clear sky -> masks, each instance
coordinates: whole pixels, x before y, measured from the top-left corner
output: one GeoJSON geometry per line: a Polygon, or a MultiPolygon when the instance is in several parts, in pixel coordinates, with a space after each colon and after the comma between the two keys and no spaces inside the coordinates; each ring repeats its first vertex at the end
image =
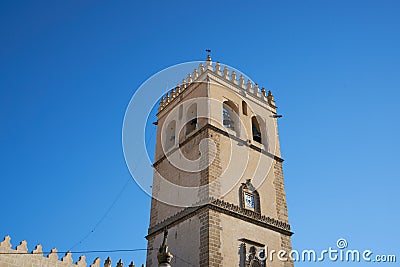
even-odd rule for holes
{"type": "MultiPolygon", "coordinates": [[[[396,254],[399,260],[400,193],[399,155],[400,41],[400,1],[335,0],[269,1],[91,1],[87,0],[49,1],[16,1],[0,1],[0,155],[1,199],[0,236],[11,235],[13,246],[26,238],[30,250],[40,242],[46,251],[56,246],[59,250],[99,250],[145,248],[149,214],[150,198],[132,181],[124,160],[121,141],[122,126],[125,110],[136,89],[152,75],[166,67],[182,62],[206,59],[204,49],[213,49],[213,59],[238,68],[274,93],[282,118],[279,123],[290,220],[294,234],[292,241],[295,249],[326,249],[342,237],[347,239],[350,249],[370,249],[379,254],[396,254]]],[[[134,260],[139,264],[145,261],[145,252],[112,253],[112,259],[134,260]]],[[[333,265],[343,267],[342,263],[319,263],[320,266],[333,265]]],[[[102,254],[87,254],[89,261],[95,256],[107,256],[102,254]]],[[[309,263],[299,263],[295,266],[318,265],[309,263]]]]}

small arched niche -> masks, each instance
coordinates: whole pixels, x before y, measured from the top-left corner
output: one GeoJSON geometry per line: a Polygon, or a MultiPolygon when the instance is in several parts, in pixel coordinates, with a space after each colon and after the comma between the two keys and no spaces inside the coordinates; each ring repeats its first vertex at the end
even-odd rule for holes
{"type": "Polygon", "coordinates": [[[248,114],[248,110],[247,103],[244,101],[242,101],[242,111],[243,115],[247,116],[248,114]]]}
{"type": "Polygon", "coordinates": [[[185,128],[186,132],[186,136],[187,135],[194,131],[198,128],[197,107],[197,104],[195,103],[188,108],[186,117],[187,121],[185,128]]]}
{"type": "Polygon", "coordinates": [[[252,137],[253,141],[257,142],[258,143],[262,144],[262,135],[259,122],[258,121],[255,115],[251,118],[252,126],[252,137]]]}
{"type": "Polygon", "coordinates": [[[176,142],[176,121],[174,120],[170,122],[169,121],[165,134],[165,146],[166,150],[170,149],[171,147],[175,146],[176,142]]]}

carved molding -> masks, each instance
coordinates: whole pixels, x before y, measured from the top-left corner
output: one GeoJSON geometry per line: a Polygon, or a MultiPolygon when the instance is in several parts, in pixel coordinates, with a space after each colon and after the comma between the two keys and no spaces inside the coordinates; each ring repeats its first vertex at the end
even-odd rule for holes
{"type": "Polygon", "coordinates": [[[164,155],[153,163],[153,165],[154,169],[158,165],[170,155],[176,151],[178,149],[179,149],[189,142],[198,135],[205,131],[205,130],[210,129],[215,131],[234,140],[242,145],[245,145],[252,149],[257,151],[269,157],[270,157],[279,162],[283,162],[285,160],[284,159],[278,156],[272,154],[267,151],[256,146],[252,144],[248,145],[247,141],[230,134],[224,130],[210,124],[207,124],[202,127],[198,129],[191,135],[182,142],[176,147],[167,152],[166,155],[164,155]]]}
{"type": "Polygon", "coordinates": [[[294,233],[290,231],[290,226],[289,224],[253,211],[245,209],[231,203],[218,199],[210,198],[209,203],[201,206],[195,207],[191,207],[185,208],[148,229],[148,235],[145,237],[148,239],[154,235],[163,232],[164,230],[176,225],[184,220],[194,216],[205,209],[211,209],[239,219],[244,220],[251,223],[283,234],[289,236],[290,236],[294,233]]]}

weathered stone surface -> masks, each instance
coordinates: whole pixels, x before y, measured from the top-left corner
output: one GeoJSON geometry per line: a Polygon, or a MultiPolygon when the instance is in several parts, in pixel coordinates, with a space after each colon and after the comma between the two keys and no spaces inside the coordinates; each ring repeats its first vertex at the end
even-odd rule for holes
{"type": "MultiPolygon", "coordinates": [[[[167,228],[170,234],[169,245],[171,252],[174,256],[171,266],[247,266],[249,259],[244,256],[251,249],[267,247],[271,250],[291,250],[290,231],[287,208],[278,132],[276,121],[270,123],[276,112],[276,105],[273,95],[264,88],[220,64],[213,64],[209,56],[205,66],[201,65],[161,101],[158,116],[157,126],[156,151],[154,167],[153,194],[148,238],[147,267],[157,267],[156,253],[152,250],[161,244],[163,230],[167,228]],[[200,187],[193,204],[188,207],[167,204],[157,199],[165,193],[165,188],[160,180],[161,175],[170,182],[183,187],[200,187]],[[198,115],[197,128],[187,135],[184,131],[177,132],[184,126],[186,110],[191,109],[187,103],[193,103],[200,97],[211,99],[204,108],[209,116],[205,118],[198,115]],[[196,172],[186,172],[168,161],[175,153],[182,153],[182,157],[192,160],[201,159],[199,163],[200,170],[196,172]],[[228,101],[242,123],[234,129],[223,128],[222,104],[228,101]],[[173,120],[178,131],[171,136],[176,139],[174,145],[164,152],[162,142],[164,122],[167,126],[173,120]],[[257,207],[251,209],[244,207],[241,186],[247,184],[257,198],[257,207]],[[256,120],[261,134],[257,142],[252,135],[254,120],[256,120]]],[[[274,261],[267,264],[272,267],[291,267],[294,263],[274,261]]],[[[174,197],[179,198],[179,192],[168,192],[174,197]]]]}

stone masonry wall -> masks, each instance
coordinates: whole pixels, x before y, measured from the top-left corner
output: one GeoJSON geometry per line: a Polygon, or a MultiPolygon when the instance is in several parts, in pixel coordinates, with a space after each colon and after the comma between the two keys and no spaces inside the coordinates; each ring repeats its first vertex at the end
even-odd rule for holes
{"type": "Polygon", "coordinates": [[[274,171],[275,177],[274,184],[276,191],[276,205],[278,220],[288,223],[288,211],[287,207],[285,189],[284,184],[284,180],[282,167],[282,163],[277,161],[275,161],[274,166],[274,171]]]}
{"type": "MultiPolygon", "coordinates": [[[[277,210],[278,220],[289,223],[288,216],[288,211],[284,183],[284,179],[282,166],[282,162],[276,161],[274,165],[274,170],[275,178],[274,183],[276,190],[276,206],[277,210]]],[[[289,236],[281,234],[281,239],[282,249],[288,252],[289,254],[292,249],[291,240],[289,236]]],[[[294,261],[285,262],[285,267],[294,267],[294,261]]]]}
{"type": "Polygon", "coordinates": [[[218,212],[211,210],[205,210],[204,213],[199,215],[201,225],[200,230],[200,267],[222,267],[223,259],[221,251],[221,224],[220,215],[218,212]]]}

